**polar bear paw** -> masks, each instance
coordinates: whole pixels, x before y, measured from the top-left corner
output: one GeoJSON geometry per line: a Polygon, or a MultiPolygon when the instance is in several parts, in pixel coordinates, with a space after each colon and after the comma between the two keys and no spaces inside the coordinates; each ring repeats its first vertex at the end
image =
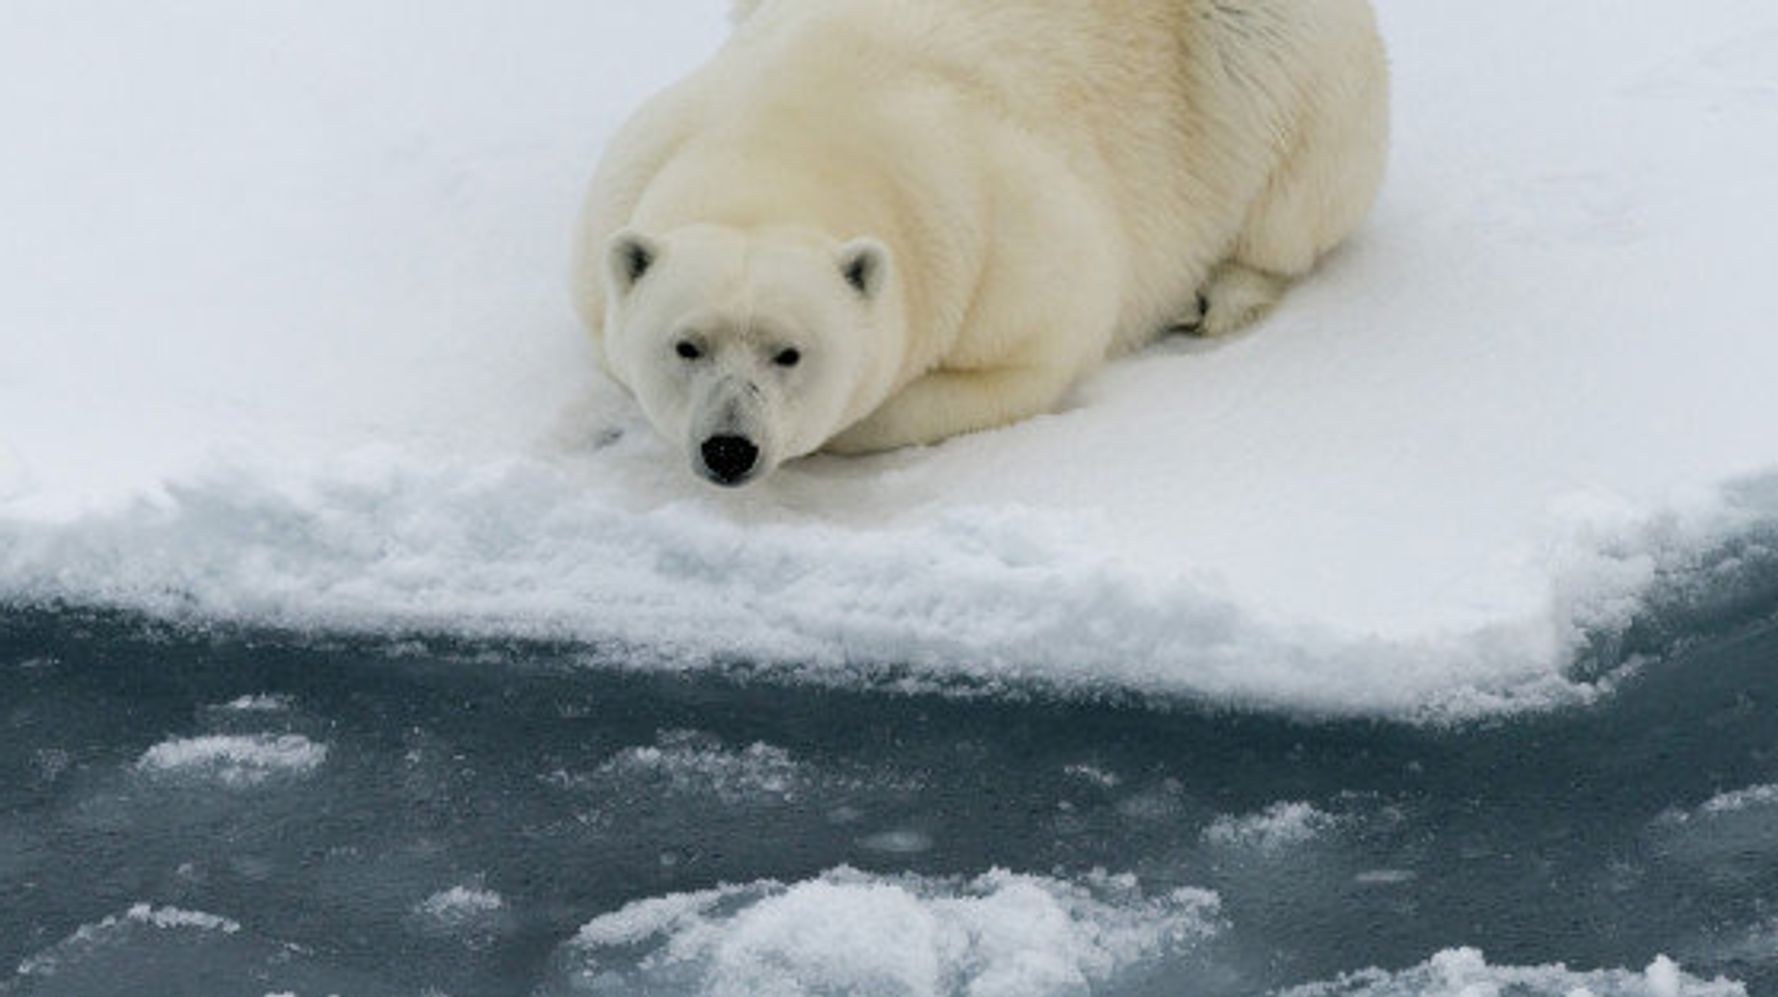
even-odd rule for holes
{"type": "Polygon", "coordinates": [[[1218,338],[1237,332],[1263,317],[1278,303],[1288,284],[1287,279],[1236,263],[1225,263],[1216,270],[1196,298],[1197,315],[1179,324],[1180,331],[1203,338],[1218,338]]]}

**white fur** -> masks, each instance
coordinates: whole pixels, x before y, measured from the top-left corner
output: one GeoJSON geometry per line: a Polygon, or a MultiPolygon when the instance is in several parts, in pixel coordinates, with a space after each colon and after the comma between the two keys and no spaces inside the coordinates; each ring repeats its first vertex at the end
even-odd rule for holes
{"type": "Polygon", "coordinates": [[[751,393],[772,464],[822,447],[857,452],[931,442],[1043,412],[1106,357],[1183,323],[1219,335],[1252,320],[1361,222],[1383,176],[1388,126],[1386,64],[1368,0],[736,0],[736,34],[708,64],[646,105],[612,142],[590,191],[577,266],[577,302],[611,372],[632,390],[661,431],[695,448],[719,380],[751,393]],[[887,259],[872,295],[856,294],[839,267],[844,244],[859,237],[879,241],[887,259]],[[620,229],[658,249],[659,257],[632,289],[609,261],[620,229]],[[671,345],[688,328],[708,338],[725,357],[695,377],[683,371],[671,345]],[[779,340],[799,342],[807,367],[786,380],[766,359],[779,340]]]}

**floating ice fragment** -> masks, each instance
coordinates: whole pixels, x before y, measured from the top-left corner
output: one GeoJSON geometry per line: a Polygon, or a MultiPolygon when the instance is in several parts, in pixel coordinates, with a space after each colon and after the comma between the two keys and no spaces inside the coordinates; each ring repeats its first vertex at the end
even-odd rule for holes
{"type": "Polygon", "coordinates": [[[1354,876],[1354,882],[1360,885],[1375,886],[1390,886],[1403,885],[1416,879],[1418,874],[1411,870],[1397,869],[1375,869],[1360,872],[1354,876]]]}
{"type": "Polygon", "coordinates": [[[900,855],[918,854],[931,850],[933,841],[930,835],[914,829],[896,829],[866,836],[858,840],[859,846],[868,851],[900,855]]]}
{"type": "Polygon", "coordinates": [[[1094,873],[1072,882],[995,870],[972,880],[873,876],[843,867],[812,880],[789,885],[768,881],[640,901],[586,924],[571,946],[569,993],[620,994],[666,990],[726,997],[760,994],[882,993],[987,997],[1042,997],[1105,990],[1124,974],[1154,960],[1186,954],[1222,928],[1215,894],[1185,888],[1154,896],[1144,895],[1133,877],[1094,873]]]}
{"type": "Polygon", "coordinates": [[[487,889],[464,886],[457,886],[434,894],[419,905],[416,912],[442,922],[460,922],[503,910],[506,906],[503,898],[497,893],[487,889]]]}
{"type": "Polygon", "coordinates": [[[164,929],[178,929],[183,928],[207,931],[219,931],[225,934],[232,934],[241,930],[241,925],[233,920],[215,915],[169,907],[156,908],[146,903],[138,903],[129,908],[124,917],[129,921],[164,929]]]}
{"type": "Polygon", "coordinates": [[[1081,763],[1065,766],[1064,773],[1108,789],[1116,787],[1122,783],[1121,777],[1114,773],[1090,764],[1081,763]]]}
{"type": "Polygon", "coordinates": [[[143,928],[166,931],[213,932],[231,936],[241,931],[241,925],[233,920],[215,915],[171,907],[155,907],[147,903],[136,903],[119,916],[109,916],[96,923],[83,925],[57,946],[21,961],[17,970],[19,977],[49,976],[57,974],[68,960],[134,929],[143,928]]]}
{"type": "Polygon", "coordinates": [[[600,775],[663,780],[671,791],[684,794],[711,794],[727,804],[762,799],[788,800],[794,798],[805,777],[802,768],[785,749],[758,741],[741,750],[726,749],[717,739],[695,731],[669,731],[661,733],[654,745],[625,748],[600,766],[600,775]]]}
{"type": "Polygon", "coordinates": [[[1310,841],[1338,824],[1339,819],[1305,802],[1279,802],[1258,813],[1241,816],[1220,815],[1203,831],[1202,838],[1212,845],[1273,851],[1310,841]]]}
{"type": "Polygon", "coordinates": [[[256,787],[275,776],[306,776],[319,767],[327,758],[328,748],[300,735],[277,735],[213,735],[164,741],[149,748],[137,762],[138,770],[151,773],[212,780],[230,788],[256,787]]]}
{"type": "Polygon", "coordinates": [[[1778,806],[1778,784],[1766,784],[1720,793],[1691,810],[1675,808],[1661,813],[1656,821],[1667,824],[1684,824],[1696,818],[1712,818],[1735,814],[1758,808],[1778,806]]]}
{"type": "Polygon", "coordinates": [[[1778,784],[1767,784],[1721,794],[1704,803],[1701,809],[1706,813],[1717,814],[1740,811],[1753,807],[1778,804],[1778,784]]]}
{"type": "Polygon", "coordinates": [[[292,697],[282,694],[256,694],[241,696],[223,705],[222,709],[234,712],[259,713],[284,712],[290,710],[293,704],[292,697]]]}
{"type": "Polygon", "coordinates": [[[1482,952],[1472,947],[1442,951],[1420,966],[1394,973],[1375,968],[1343,975],[1335,980],[1308,984],[1282,992],[1278,997],[1487,997],[1509,994],[1525,997],[1748,997],[1743,985],[1720,977],[1707,981],[1685,974],[1669,957],[1659,956],[1641,973],[1623,969],[1579,972],[1560,964],[1531,967],[1489,966],[1482,952]]]}

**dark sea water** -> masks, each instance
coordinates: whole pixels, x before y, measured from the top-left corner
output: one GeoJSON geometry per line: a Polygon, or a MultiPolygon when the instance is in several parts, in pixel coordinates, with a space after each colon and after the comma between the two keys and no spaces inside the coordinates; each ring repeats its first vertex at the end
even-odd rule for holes
{"type": "Polygon", "coordinates": [[[634,901],[768,879],[792,885],[837,869],[954,884],[999,868],[1065,882],[1091,882],[1094,868],[1133,874],[1147,898],[1188,886],[1220,897],[1209,928],[1123,958],[1090,991],[1117,994],[1260,994],[1371,966],[1402,970],[1459,945],[1482,949],[1491,965],[1642,969],[1665,953],[1696,977],[1729,976],[1756,994],[1778,993],[1778,789],[1778,704],[1778,604],[1765,593],[1701,610],[1655,614],[1595,653],[1595,667],[1616,669],[1619,687],[1594,706],[1441,728],[1377,720],[1325,720],[1188,704],[827,689],[719,674],[639,674],[608,666],[596,648],[313,635],[186,627],[70,608],[0,610],[0,993],[27,995],[487,995],[696,992],[707,969],[649,970],[647,940],[598,963],[568,942],[584,924],[634,901]],[[203,760],[203,744],[253,747],[203,760]]]}

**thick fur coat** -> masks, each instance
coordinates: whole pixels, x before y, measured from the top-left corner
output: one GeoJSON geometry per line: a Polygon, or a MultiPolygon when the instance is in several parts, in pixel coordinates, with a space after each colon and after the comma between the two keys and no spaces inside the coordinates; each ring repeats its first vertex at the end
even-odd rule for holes
{"type": "Polygon", "coordinates": [[[818,449],[869,451],[940,440],[1043,412],[1104,359],[1181,325],[1214,336],[1247,324],[1357,226],[1375,200],[1389,138],[1386,57],[1368,0],[739,0],[733,37],[707,64],[645,105],[611,142],[588,196],[576,269],[577,303],[608,368],[705,476],[729,485],[752,479],[783,460],[818,449]],[[708,443],[717,437],[742,440],[758,452],[745,474],[712,473],[708,443]]]}

